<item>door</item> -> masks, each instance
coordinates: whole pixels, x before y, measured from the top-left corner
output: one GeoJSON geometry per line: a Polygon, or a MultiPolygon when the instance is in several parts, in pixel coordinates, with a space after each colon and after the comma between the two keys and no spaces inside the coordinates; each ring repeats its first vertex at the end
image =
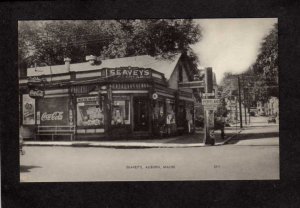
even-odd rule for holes
{"type": "Polygon", "coordinates": [[[133,100],[133,105],[134,123],[134,131],[148,131],[149,129],[149,119],[148,106],[147,97],[134,97],[133,100]]]}

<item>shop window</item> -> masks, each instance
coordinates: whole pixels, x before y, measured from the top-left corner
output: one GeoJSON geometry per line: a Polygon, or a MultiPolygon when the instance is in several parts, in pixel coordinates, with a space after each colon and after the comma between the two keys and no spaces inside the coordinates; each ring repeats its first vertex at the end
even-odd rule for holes
{"type": "Polygon", "coordinates": [[[130,104],[129,99],[123,98],[113,98],[112,113],[112,117],[111,124],[114,125],[125,125],[130,124],[130,104]]]}
{"type": "Polygon", "coordinates": [[[103,101],[103,97],[101,97],[101,101],[100,102],[98,97],[83,97],[81,98],[77,98],[77,125],[80,126],[93,126],[104,127],[104,113],[103,108],[104,104],[103,101]]]}
{"type": "Polygon", "coordinates": [[[174,101],[170,100],[167,100],[166,103],[166,112],[167,114],[166,119],[166,123],[169,124],[175,124],[175,106],[174,101]]]}
{"type": "Polygon", "coordinates": [[[153,118],[155,119],[159,119],[159,118],[164,116],[165,112],[164,111],[164,102],[162,101],[156,101],[154,105],[153,114],[153,118]]]}

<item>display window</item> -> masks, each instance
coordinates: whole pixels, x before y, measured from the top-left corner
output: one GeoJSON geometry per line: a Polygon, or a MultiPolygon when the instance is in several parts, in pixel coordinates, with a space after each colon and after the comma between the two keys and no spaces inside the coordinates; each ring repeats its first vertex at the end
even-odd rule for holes
{"type": "Polygon", "coordinates": [[[128,125],[131,123],[130,118],[130,104],[129,97],[125,96],[119,96],[117,97],[113,97],[112,110],[112,116],[111,125],[115,126],[122,125],[128,125]]]}
{"type": "Polygon", "coordinates": [[[154,103],[153,114],[153,118],[155,119],[159,119],[160,117],[164,117],[165,112],[164,109],[164,102],[160,100],[159,100],[154,103]]]}
{"type": "Polygon", "coordinates": [[[85,97],[77,98],[77,124],[78,126],[87,127],[91,127],[95,126],[100,127],[104,127],[104,118],[105,120],[104,113],[104,108],[103,110],[104,104],[104,98],[102,95],[100,98],[96,96],[94,97],[85,97]]]}
{"type": "Polygon", "coordinates": [[[166,100],[166,114],[167,112],[166,120],[166,124],[175,124],[175,104],[173,100],[166,100]]]}

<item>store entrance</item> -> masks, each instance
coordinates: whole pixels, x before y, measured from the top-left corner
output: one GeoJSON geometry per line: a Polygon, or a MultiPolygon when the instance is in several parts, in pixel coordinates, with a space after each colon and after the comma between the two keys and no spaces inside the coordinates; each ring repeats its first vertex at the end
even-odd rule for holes
{"type": "Polygon", "coordinates": [[[134,97],[133,100],[133,105],[134,123],[134,131],[148,131],[149,127],[149,121],[148,105],[147,98],[145,97],[134,97]]]}

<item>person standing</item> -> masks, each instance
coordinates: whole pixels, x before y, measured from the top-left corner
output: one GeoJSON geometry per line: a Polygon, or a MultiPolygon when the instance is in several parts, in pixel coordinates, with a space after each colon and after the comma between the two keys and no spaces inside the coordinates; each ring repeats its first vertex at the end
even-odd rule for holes
{"type": "Polygon", "coordinates": [[[226,120],[225,122],[226,116],[226,115],[224,112],[221,117],[220,125],[221,123],[220,127],[221,131],[221,137],[223,141],[225,138],[225,124],[226,120]]]}

